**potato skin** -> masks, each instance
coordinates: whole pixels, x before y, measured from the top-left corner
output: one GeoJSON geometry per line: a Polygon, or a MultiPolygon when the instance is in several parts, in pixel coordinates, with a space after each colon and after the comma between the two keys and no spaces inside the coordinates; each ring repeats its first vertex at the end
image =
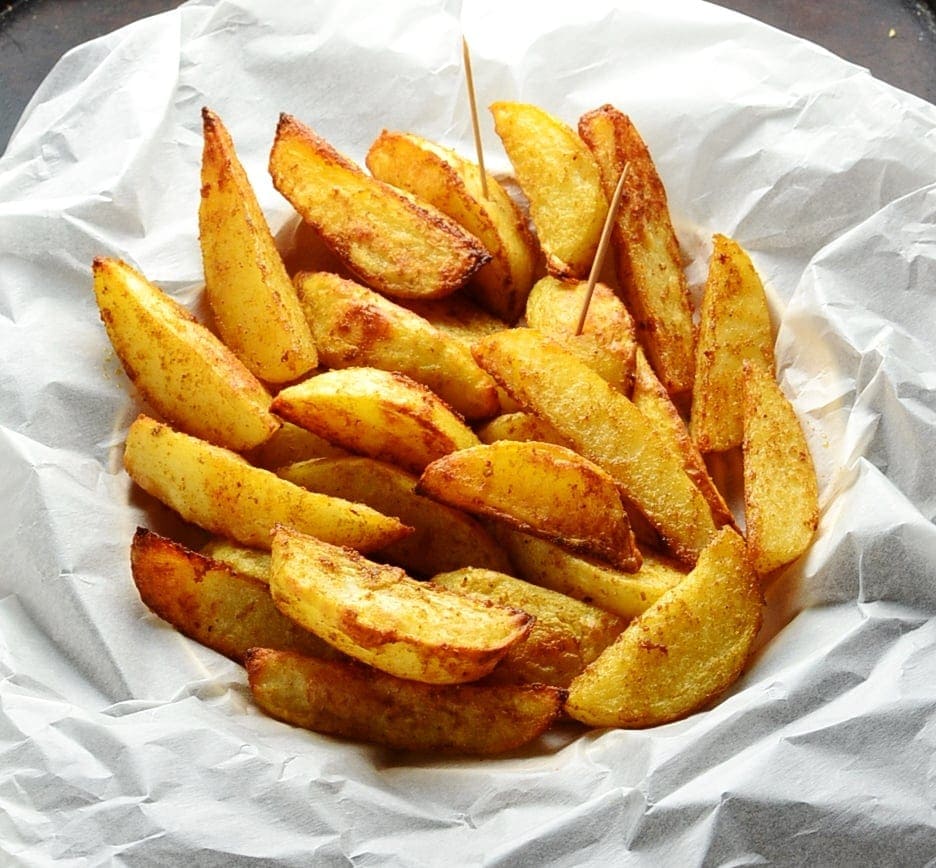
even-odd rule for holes
{"type": "Polygon", "coordinates": [[[726,526],[703,552],[693,572],[635,620],[571,685],[565,709],[572,717],[591,726],[638,728],[653,726],[676,720],[704,706],[736,680],[746,661],[762,620],[763,597],[740,535],[726,526]]]}
{"type": "Polygon", "coordinates": [[[257,704],[271,716],[315,731],[402,750],[436,754],[490,756],[510,752],[539,737],[559,716],[565,691],[546,685],[430,685],[404,680],[353,662],[325,662],[292,653],[259,648],[248,652],[246,663],[251,691],[257,704]]]}
{"type": "Polygon", "coordinates": [[[181,305],[147,280],[140,272],[118,258],[98,257],[93,262],[94,293],[109,339],[128,376],[145,400],[164,418],[189,433],[238,452],[263,444],[281,424],[270,411],[271,395],[233,352],[181,305]]]}
{"type": "Polygon", "coordinates": [[[463,286],[490,258],[480,242],[440,212],[411,198],[370,176],[304,124],[284,113],[280,118],[268,166],[275,185],[307,222],[311,223],[344,264],[367,285],[390,296],[405,298],[432,298],[446,296],[463,286]]]}
{"type": "Polygon", "coordinates": [[[519,183],[530,202],[530,211],[549,271],[559,277],[586,277],[592,264],[608,209],[607,194],[603,191],[600,170],[592,154],[576,132],[563,122],[537,106],[516,102],[498,101],[490,106],[496,131],[513,166],[519,183]]]}
{"type": "Polygon", "coordinates": [[[292,651],[323,658],[337,658],[337,652],[316,636],[303,629],[276,610],[266,583],[237,571],[226,564],[187,549],[175,542],[143,528],[137,528],[131,547],[131,565],[133,578],[142,600],[153,612],[190,638],[242,664],[249,648],[259,646],[292,651]]]}
{"type": "Polygon", "coordinates": [[[276,384],[294,380],[317,366],[316,348],[293,287],[247,175],[237,156],[232,139],[218,116],[207,107],[202,110],[204,135],[201,200],[199,211],[200,242],[205,272],[205,293],[212,310],[215,327],[225,343],[260,380],[276,384]]]}
{"type": "Polygon", "coordinates": [[[334,546],[287,527],[276,528],[272,546],[271,595],[280,610],[351,657],[398,677],[434,684],[452,684],[478,680],[490,672],[510,649],[528,633],[533,619],[528,613],[476,601],[410,578],[398,568],[372,562],[351,549],[334,546]]]}
{"type": "Polygon", "coordinates": [[[810,545],[819,522],[818,485],[812,456],[794,409],[771,374],[760,365],[746,362],[744,366],[744,438],[743,442],[745,505],[748,547],[756,571],[763,576],[798,558],[810,545]]]}
{"type": "Polygon", "coordinates": [[[577,551],[588,553],[629,571],[639,570],[641,558],[614,480],[602,469],[567,447],[535,441],[500,441],[459,450],[437,459],[424,470],[416,490],[456,508],[497,519],[514,527],[577,551]]]}
{"type": "Polygon", "coordinates": [[[510,323],[516,322],[523,312],[525,301],[533,281],[537,247],[523,215],[506,191],[490,173],[486,173],[487,195],[483,192],[480,168],[451,150],[411,133],[401,133],[384,130],[371,146],[366,158],[366,164],[375,177],[409,192],[434,206],[457,222],[483,243],[492,258],[475,275],[466,289],[483,307],[510,323]]]}
{"type": "Polygon", "coordinates": [[[135,483],[189,521],[207,530],[232,538],[245,545],[270,549],[272,528],[279,523],[288,523],[332,542],[352,546],[368,551],[383,547],[408,535],[412,530],[395,519],[364,506],[307,491],[265,470],[252,466],[237,454],[177,431],[142,414],[130,427],[124,451],[124,466],[135,483]]]}
{"type": "Polygon", "coordinates": [[[639,338],[659,378],[671,396],[683,395],[691,390],[694,376],[694,334],[691,302],[678,243],[671,220],[664,186],[647,147],[631,120],[613,106],[607,104],[583,115],[579,122],[579,133],[596,159],[606,195],[611,196],[625,165],[629,167],[612,233],[618,282],[637,325],[639,338]]]}

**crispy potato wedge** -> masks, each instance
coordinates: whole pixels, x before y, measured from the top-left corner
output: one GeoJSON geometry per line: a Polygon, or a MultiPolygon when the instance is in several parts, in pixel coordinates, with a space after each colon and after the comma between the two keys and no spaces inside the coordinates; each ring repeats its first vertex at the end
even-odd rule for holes
{"type": "Polygon", "coordinates": [[[641,412],[670,445],[674,452],[681,456],[684,469],[707,501],[718,526],[729,524],[737,529],[733,515],[711,476],[704,459],[695,444],[682,417],[644,355],[640,349],[637,354],[636,372],[632,400],[641,412]]]}
{"type": "Polygon", "coordinates": [[[486,756],[510,752],[541,736],[559,716],[564,696],[563,690],[545,685],[431,685],[401,679],[356,663],[323,661],[293,653],[254,648],[247,656],[248,681],[255,701],[266,713],[280,720],[318,732],[408,751],[486,756]]]}
{"type": "Polygon", "coordinates": [[[490,173],[486,173],[487,197],[483,192],[480,167],[451,150],[414,134],[384,130],[371,146],[365,161],[374,177],[407,191],[438,209],[479,239],[491,256],[490,261],[479,270],[467,289],[484,308],[513,324],[521,315],[532,283],[536,259],[536,244],[527,226],[525,217],[506,191],[490,173]]]}
{"type": "Polygon", "coordinates": [[[716,235],[700,312],[696,379],[693,387],[690,432],[701,452],[724,451],[740,445],[743,438],[743,402],[739,400],[739,387],[743,379],[742,370],[745,361],[756,363],[772,373],[774,365],[773,335],[768,307],[763,285],[748,255],[736,242],[722,235],[716,235]]]}
{"type": "Polygon", "coordinates": [[[143,489],[179,513],[185,520],[253,547],[270,548],[273,525],[287,522],[302,530],[334,543],[370,551],[390,544],[413,532],[395,518],[385,516],[366,506],[307,491],[265,470],[252,466],[235,453],[173,429],[141,414],[129,428],[125,447],[124,465],[131,478],[143,489]]]}
{"type": "Polygon", "coordinates": [[[279,429],[266,441],[258,447],[245,454],[251,464],[271,470],[300,461],[316,458],[337,457],[349,455],[348,451],[338,447],[321,437],[293,423],[283,420],[279,429]]]}
{"type": "Polygon", "coordinates": [[[521,405],[544,418],[569,440],[575,450],[609,472],[624,494],[646,514],[674,555],[691,564],[717,531],[709,506],[683,469],[681,459],[672,451],[632,402],[562,346],[533,330],[517,328],[486,337],[475,344],[473,351],[476,359],[521,405]]]}
{"type": "Polygon", "coordinates": [[[493,535],[507,552],[519,576],[529,582],[591,604],[626,619],[637,616],[683,579],[686,573],[682,565],[643,550],[641,569],[634,573],[620,571],[589,557],[578,555],[547,541],[501,526],[491,528],[493,535]]]}
{"type": "Polygon", "coordinates": [[[669,393],[673,395],[686,393],[692,388],[694,361],[694,335],[691,303],[678,244],[670,218],[665,189],[645,143],[628,117],[609,104],[583,115],[579,123],[579,133],[596,159],[606,194],[610,197],[626,164],[629,168],[612,234],[619,284],[636,321],[639,337],[655,370],[669,393]]]}
{"type": "Polygon", "coordinates": [[[437,329],[420,316],[356,282],[328,273],[318,272],[297,274],[296,283],[303,310],[311,325],[322,362],[329,368],[372,367],[404,374],[432,390],[467,419],[487,418],[495,414],[499,408],[496,386],[489,375],[478,367],[465,344],[437,329]]]}
{"type": "Polygon", "coordinates": [[[249,648],[261,646],[332,659],[340,655],[320,638],[302,628],[278,611],[264,583],[234,570],[230,566],[189,550],[177,543],[142,528],[137,528],[131,547],[131,565],[133,578],[142,600],[153,612],[190,638],[242,664],[249,648]]]}
{"type": "Polygon", "coordinates": [[[744,438],[743,442],[744,490],[748,548],[755,570],[763,576],[798,558],[808,547],[815,533],[819,521],[818,486],[814,464],[802,429],[792,406],[770,372],[763,365],[746,362],[744,366],[744,438]]]}
{"type": "Polygon", "coordinates": [[[607,561],[621,569],[632,571],[639,569],[640,557],[614,479],[599,467],[566,447],[544,442],[503,440],[453,452],[429,464],[421,475],[416,490],[458,509],[503,521],[517,529],[607,561]]]}
{"type": "Polygon", "coordinates": [[[418,575],[427,577],[469,565],[508,572],[511,568],[506,555],[478,522],[458,510],[416,493],[417,478],[395,466],[362,456],[349,456],[344,458],[311,460],[281,468],[278,475],[310,490],[365,504],[385,514],[396,516],[405,524],[414,528],[414,534],[381,550],[380,557],[418,575]]]}
{"type": "Polygon", "coordinates": [[[270,411],[271,396],[241,361],[209,330],[197,322],[188,311],[126,263],[118,259],[98,257],[93,263],[94,291],[108,337],[127,374],[143,397],[158,413],[185,431],[231,449],[247,450],[263,442],[276,431],[280,423],[270,411]]]}
{"type": "Polygon", "coordinates": [[[210,559],[226,565],[239,574],[252,578],[268,586],[271,567],[271,556],[269,550],[258,549],[246,546],[224,537],[214,537],[201,547],[201,554],[210,559]]]}
{"type": "Polygon", "coordinates": [[[545,420],[532,413],[518,411],[501,414],[478,428],[476,433],[481,441],[488,444],[503,440],[548,442],[571,448],[569,442],[545,420]]]}
{"type": "Polygon", "coordinates": [[[541,683],[565,687],[622,632],[626,624],[624,619],[562,594],[492,570],[466,568],[433,576],[432,583],[457,592],[475,595],[501,605],[519,609],[533,615],[535,620],[528,636],[512,647],[500,663],[486,679],[487,683],[541,683]]]}
{"type": "Polygon", "coordinates": [[[739,676],[761,624],[763,600],[740,535],[726,526],[702,554],[694,570],[684,580],[631,623],[621,636],[572,682],[565,708],[570,716],[588,725],[639,728],[666,723],[695,711],[727,689],[739,676]]]}
{"type": "Polygon", "coordinates": [[[541,108],[528,104],[502,101],[490,105],[495,129],[514,168],[518,182],[530,203],[530,212],[550,272],[563,277],[585,277],[591,268],[608,210],[608,202],[597,163],[589,150],[573,129],[541,108]]]}
{"type": "Polygon", "coordinates": [[[431,298],[448,295],[463,285],[490,257],[479,241],[438,211],[372,178],[310,129],[289,115],[282,114],[278,126],[268,166],[275,186],[307,222],[311,223],[348,268],[370,286],[390,296],[431,298]]]}
{"type": "Polygon", "coordinates": [[[426,387],[403,375],[370,368],[348,368],[329,371],[282,390],[273,402],[274,411],[289,420],[348,450],[392,463],[417,474],[433,460],[449,452],[479,444],[477,437],[445,403],[426,387]]]}
{"type": "Polygon", "coordinates": [[[587,291],[587,281],[563,280],[548,275],[538,281],[531,290],[526,307],[526,322],[528,326],[548,335],[572,352],[628,397],[633,387],[637,344],[634,322],[623,303],[609,287],[601,283],[595,285],[581,334],[575,334],[587,291]]]}
{"type": "Polygon", "coordinates": [[[533,623],[530,614],[476,601],[410,578],[399,568],[373,563],[351,549],[336,547],[282,525],[274,531],[270,589],[277,606],[292,619],[352,657],[398,677],[436,684],[464,683],[486,676],[515,643],[527,635],[533,623]]]}
{"type": "Polygon", "coordinates": [[[263,213],[228,132],[217,115],[207,108],[203,108],[204,149],[201,176],[201,199],[199,211],[200,242],[205,274],[205,293],[213,314],[214,324],[223,341],[259,379],[271,383],[282,383],[294,380],[317,366],[318,361],[313,338],[263,213]]]}

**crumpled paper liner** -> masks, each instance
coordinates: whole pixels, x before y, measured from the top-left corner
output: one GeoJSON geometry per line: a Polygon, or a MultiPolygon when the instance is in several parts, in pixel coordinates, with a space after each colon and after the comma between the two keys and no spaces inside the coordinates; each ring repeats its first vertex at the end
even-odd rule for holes
{"type": "MultiPolygon", "coordinates": [[[[933,853],[936,560],[936,342],[932,330],[936,266],[936,110],[819,49],[716,7],[696,2],[538,5],[466,2],[264,4],[205,0],[139,23],[77,49],[60,61],[29,106],[0,164],[0,491],[7,506],[0,533],[6,564],[0,583],[0,855],[22,864],[526,864],[834,864],[921,864],[933,853]],[[288,110],[358,160],[382,127],[412,130],[473,153],[458,40],[468,37],[479,98],[533,101],[573,123],[583,111],[609,101],[633,116],[660,168],[693,281],[702,280],[712,232],[731,234],[749,251],[768,288],[776,322],[778,371],[803,420],[819,469],[823,515],[815,545],[770,586],[767,621],[748,672],[716,706],[685,720],[646,731],[589,731],[564,726],[524,753],[489,761],[418,758],[322,737],[269,720],[252,707],[241,668],[175,633],[143,607],[129,577],[128,549],[134,526],[168,521],[120,470],[120,445],[137,405],[106,340],[91,293],[89,267],[94,255],[123,256],[185,302],[195,302],[202,275],[196,236],[201,105],[210,105],[228,125],[274,230],[291,214],[264,171],[277,115],[288,110]]],[[[482,111],[487,161],[495,172],[510,168],[482,111]]]]}

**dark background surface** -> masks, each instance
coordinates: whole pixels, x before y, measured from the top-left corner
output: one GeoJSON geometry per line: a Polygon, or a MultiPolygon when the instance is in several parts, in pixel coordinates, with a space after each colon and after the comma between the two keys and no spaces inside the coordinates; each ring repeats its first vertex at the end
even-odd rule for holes
{"type": "MultiPolygon", "coordinates": [[[[821,45],[838,55],[869,69],[878,78],[936,104],[936,0],[748,0],[715,0],[718,4],[733,9],[821,45]]],[[[0,152],[5,150],[9,138],[25,106],[49,70],[64,53],[76,45],[141,18],[180,6],[179,0],[0,0],[0,152]]]]}

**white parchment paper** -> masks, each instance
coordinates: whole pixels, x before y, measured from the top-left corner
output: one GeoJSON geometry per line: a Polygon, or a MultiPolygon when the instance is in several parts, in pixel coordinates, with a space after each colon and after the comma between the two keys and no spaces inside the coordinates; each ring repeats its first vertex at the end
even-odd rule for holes
{"type": "MultiPolygon", "coordinates": [[[[265,3],[260,0],[203,0],[89,43],[63,58],[31,102],[0,164],[0,831],[0,863],[77,865],[528,865],[925,864],[936,855],[936,321],[936,110],[815,47],[698,1],[538,4],[437,0],[265,3]],[[771,586],[768,621],[748,673],[716,708],[649,731],[562,732],[517,756],[487,762],[404,756],[321,737],[267,719],[251,706],[240,667],[174,633],[141,605],[129,575],[128,548],[134,527],[154,518],[119,467],[119,447],[136,405],[109,347],[93,301],[89,268],[94,255],[119,255],[187,302],[195,299],[202,273],[197,238],[201,106],[210,105],[228,126],[274,228],[291,215],[264,170],[278,112],[288,110],[358,160],[382,127],[412,130],[473,153],[458,39],[469,37],[479,98],[535,101],[573,124],[583,111],[610,101],[633,117],[657,160],[694,279],[701,277],[712,232],[732,234],[749,250],[768,287],[777,323],[779,373],[807,428],[820,473],[823,514],[817,542],[771,586]]],[[[485,115],[487,162],[509,168],[485,115]]]]}

